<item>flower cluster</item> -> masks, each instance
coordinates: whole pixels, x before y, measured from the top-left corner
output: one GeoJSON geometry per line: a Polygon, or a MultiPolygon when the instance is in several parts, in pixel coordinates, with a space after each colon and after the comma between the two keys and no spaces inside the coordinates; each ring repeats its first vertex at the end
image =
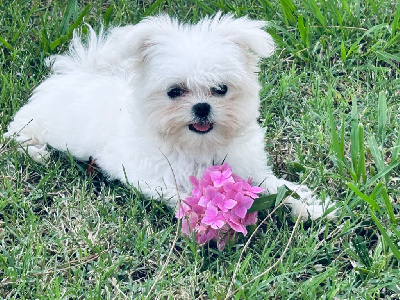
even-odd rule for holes
{"type": "Polygon", "coordinates": [[[256,224],[257,218],[257,212],[247,213],[247,211],[252,205],[255,198],[259,198],[257,194],[263,192],[263,189],[257,186],[251,186],[252,179],[245,180],[232,173],[232,168],[226,163],[222,165],[208,167],[199,181],[195,176],[190,176],[190,180],[193,185],[192,195],[183,200],[176,215],[177,218],[182,219],[182,233],[187,236],[196,233],[196,241],[200,244],[205,244],[212,240],[216,240],[218,249],[222,250],[227,241],[231,240],[235,232],[240,232],[244,235],[247,235],[246,225],[256,224]]]}

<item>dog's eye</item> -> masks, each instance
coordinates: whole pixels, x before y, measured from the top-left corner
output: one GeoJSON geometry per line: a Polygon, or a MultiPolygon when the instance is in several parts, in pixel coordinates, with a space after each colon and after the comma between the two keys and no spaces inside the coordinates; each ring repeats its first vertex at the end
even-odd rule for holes
{"type": "Polygon", "coordinates": [[[185,90],[180,87],[174,87],[168,91],[167,94],[171,99],[172,99],[182,96],[184,94],[185,90]]]}
{"type": "Polygon", "coordinates": [[[228,89],[226,85],[222,84],[215,87],[211,88],[211,93],[214,95],[219,96],[223,96],[227,93],[228,89]]]}

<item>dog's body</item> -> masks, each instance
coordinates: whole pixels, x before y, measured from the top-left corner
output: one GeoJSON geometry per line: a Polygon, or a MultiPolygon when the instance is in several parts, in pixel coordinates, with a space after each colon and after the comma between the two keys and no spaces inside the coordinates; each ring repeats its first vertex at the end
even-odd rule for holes
{"type": "Polygon", "coordinates": [[[118,27],[97,36],[92,30],[86,47],[79,36],[75,36],[68,53],[50,58],[53,73],[35,91],[28,103],[19,111],[10,125],[7,135],[15,137],[34,159],[39,161],[48,158],[46,144],[62,151],[68,151],[77,159],[86,160],[91,156],[96,159],[96,164],[111,177],[137,186],[146,194],[164,199],[172,206],[176,206],[178,199],[175,184],[176,180],[182,198],[189,194],[192,187],[188,179],[190,175],[200,176],[207,166],[225,161],[231,165],[235,173],[244,178],[252,177],[254,182],[260,183],[271,193],[275,193],[278,187],[284,184],[293,189],[303,198],[303,202],[289,199],[294,214],[299,215],[304,201],[311,204],[304,209],[301,216],[306,219],[309,213],[313,218],[321,217],[323,210],[307,187],[296,185],[275,177],[267,163],[267,155],[264,150],[264,134],[257,122],[259,103],[259,86],[257,75],[259,57],[269,57],[274,52],[274,44],[269,34],[263,30],[264,22],[218,15],[213,18],[207,18],[194,25],[182,25],[166,16],[149,18],[134,26],[118,27]]]}

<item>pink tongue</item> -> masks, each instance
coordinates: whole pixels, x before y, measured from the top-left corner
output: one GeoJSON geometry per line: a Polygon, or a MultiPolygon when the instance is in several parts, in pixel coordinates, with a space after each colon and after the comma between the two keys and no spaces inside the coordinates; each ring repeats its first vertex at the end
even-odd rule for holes
{"type": "Polygon", "coordinates": [[[211,123],[208,123],[204,124],[193,124],[193,126],[196,130],[204,132],[205,131],[209,130],[211,125],[209,124],[211,123]]]}

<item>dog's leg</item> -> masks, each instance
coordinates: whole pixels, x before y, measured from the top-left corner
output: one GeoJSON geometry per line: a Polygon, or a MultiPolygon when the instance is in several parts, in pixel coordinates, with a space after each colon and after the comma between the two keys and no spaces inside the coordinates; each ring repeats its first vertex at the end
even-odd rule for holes
{"type": "MultiPolygon", "coordinates": [[[[299,195],[300,199],[296,199],[291,197],[285,200],[285,204],[291,208],[291,212],[295,217],[299,217],[306,221],[308,218],[317,219],[324,215],[325,210],[331,206],[329,203],[325,204],[305,185],[292,183],[286,180],[277,178],[273,173],[271,167],[267,165],[268,157],[264,149],[263,133],[258,127],[247,136],[253,137],[250,143],[238,142],[230,153],[227,158],[233,169],[239,175],[245,178],[250,175],[253,179],[253,183],[260,184],[264,188],[266,193],[271,194],[275,194],[280,186],[286,185],[290,189],[299,195]]],[[[327,215],[328,219],[335,219],[335,213],[333,212],[327,215]]]]}
{"type": "MultiPolygon", "coordinates": [[[[294,197],[290,197],[286,199],[284,203],[291,208],[291,214],[296,217],[299,217],[303,220],[308,220],[309,217],[313,220],[320,218],[324,213],[326,209],[330,207],[330,205],[328,202],[325,206],[322,202],[307,186],[300,184],[296,184],[283,179],[280,179],[271,174],[264,180],[262,186],[268,194],[273,194],[277,193],[278,188],[284,185],[294,192],[299,195],[300,199],[295,199],[294,197]]],[[[333,219],[336,217],[335,212],[332,212],[327,215],[327,219],[333,219]]]]}
{"type": "Polygon", "coordinates": [[[37,162],[42,163],[48,160],[50,155],[47,149],[47,145],[45,141],[46,130],[42,128],[31,119],[25,119],[18,114],[8,128],[8,132],[3,136],[13,138],[17,141],[20,146],[18,150],[21,152],[27,152],[31,156],[33,160],[37,162]]]}

